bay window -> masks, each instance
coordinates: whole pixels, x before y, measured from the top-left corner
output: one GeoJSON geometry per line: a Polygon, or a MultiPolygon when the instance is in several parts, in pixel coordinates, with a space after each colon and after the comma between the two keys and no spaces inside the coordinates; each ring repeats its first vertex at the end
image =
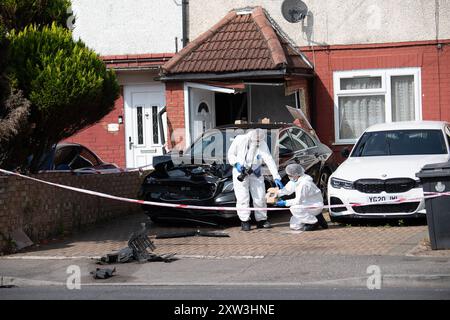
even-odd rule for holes
{"type": "Polygon", "coordinates": [[[370,126],[378,123],[389,122],[421,120],[420,68],[406,68],[402,69],[396,69],[345,71],[334,73],[335,131],[336,144],[354,144],[360,135],[370,126]]]}

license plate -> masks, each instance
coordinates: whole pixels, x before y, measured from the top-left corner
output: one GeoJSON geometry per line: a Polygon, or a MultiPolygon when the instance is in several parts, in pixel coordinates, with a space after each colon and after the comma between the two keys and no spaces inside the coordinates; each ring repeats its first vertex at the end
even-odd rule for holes
{"type": "Polygon", "coordinates": [[[383,196],[369,196],[368,198],[368,202],[371,203],[376,203],[392,201],[398,200],[398,196],[396,195],[387,195],[383,196]]]}

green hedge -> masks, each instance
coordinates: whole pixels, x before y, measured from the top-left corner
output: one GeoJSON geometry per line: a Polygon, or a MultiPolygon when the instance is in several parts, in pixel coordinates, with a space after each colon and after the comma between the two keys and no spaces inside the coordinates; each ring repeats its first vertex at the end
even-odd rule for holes
{"type": "Polygon", "coordinates": [[[10,36],[10,45],[8,65],[8,73],[13,88],[22,90],[25,96],[32,103],[30,121],[36,125],[33,136],[30,137],[30,145],[36,145],[38,149],[46,148],[50,145],[68,137],[87,126],[97,122],[111,111],[118,96],[119,90],[114,71],[108,70],[97,54],[85,46],[83,42],[73,40],[71,32],[54,24],[46,27],[29,26],[17,33],[13,31],[10,36]]]}
{"type": "Polygon", "coordinates": [[[67,20],[71,14],[67,12],[70,5],[70,0],[0,0],[0,15],[7,30],[21,30],[27,26],[32,24],[36,24],[41,26],[50,25],[55,22],[60,26],[66,26],[67,20]]]}

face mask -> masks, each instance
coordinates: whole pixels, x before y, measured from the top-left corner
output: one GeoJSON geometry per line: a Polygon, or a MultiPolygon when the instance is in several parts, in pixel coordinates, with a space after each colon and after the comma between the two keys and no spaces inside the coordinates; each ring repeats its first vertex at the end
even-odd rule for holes
{"type": "Polygon", "coordinates": [[[298,177],[289,177],[290,181],[295,182],[293,183],[297,183],[298,179],[298,177]]]}

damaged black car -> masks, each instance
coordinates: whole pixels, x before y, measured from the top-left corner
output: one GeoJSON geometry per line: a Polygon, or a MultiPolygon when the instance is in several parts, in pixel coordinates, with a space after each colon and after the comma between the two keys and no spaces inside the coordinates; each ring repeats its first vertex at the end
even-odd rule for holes
{"type": "MultiPolygon", "coordinates": [[[[226,157],[228,149],[236,136],[252,129],[260,128],[266,130],[267,136],[266,142],[276,162],[278,161],[279,172],[284,184],[288,183],[288,178],[285,173],[285,167],[292,163],[301,164],[323,192],[326,200],[326,194],[328,179],[337,166],[333,156],[332,150],[320,142],[316,136],[307,132],[294,124],[246,124],[222,126],[205,132],[184,152],[174,152],[154,158],[154,170],[146,176],[139,194],[139,198],[147,201],[177,204],[222,207],[236,207],[236,202],[232,179],[232,168],[228,163],[226,157]]],[[[155,222],[164,221],[189,221],[197,223],[214,224],[219,223],[225,219],[238,217],[236,211],[217,211],[195,210],[180,208],[172,208],[143,205],[144,212],[155,222]]],[[[275,185],[269,173],[267,168],[263,168],[263,172],[267,189],[275,185]]]]}

